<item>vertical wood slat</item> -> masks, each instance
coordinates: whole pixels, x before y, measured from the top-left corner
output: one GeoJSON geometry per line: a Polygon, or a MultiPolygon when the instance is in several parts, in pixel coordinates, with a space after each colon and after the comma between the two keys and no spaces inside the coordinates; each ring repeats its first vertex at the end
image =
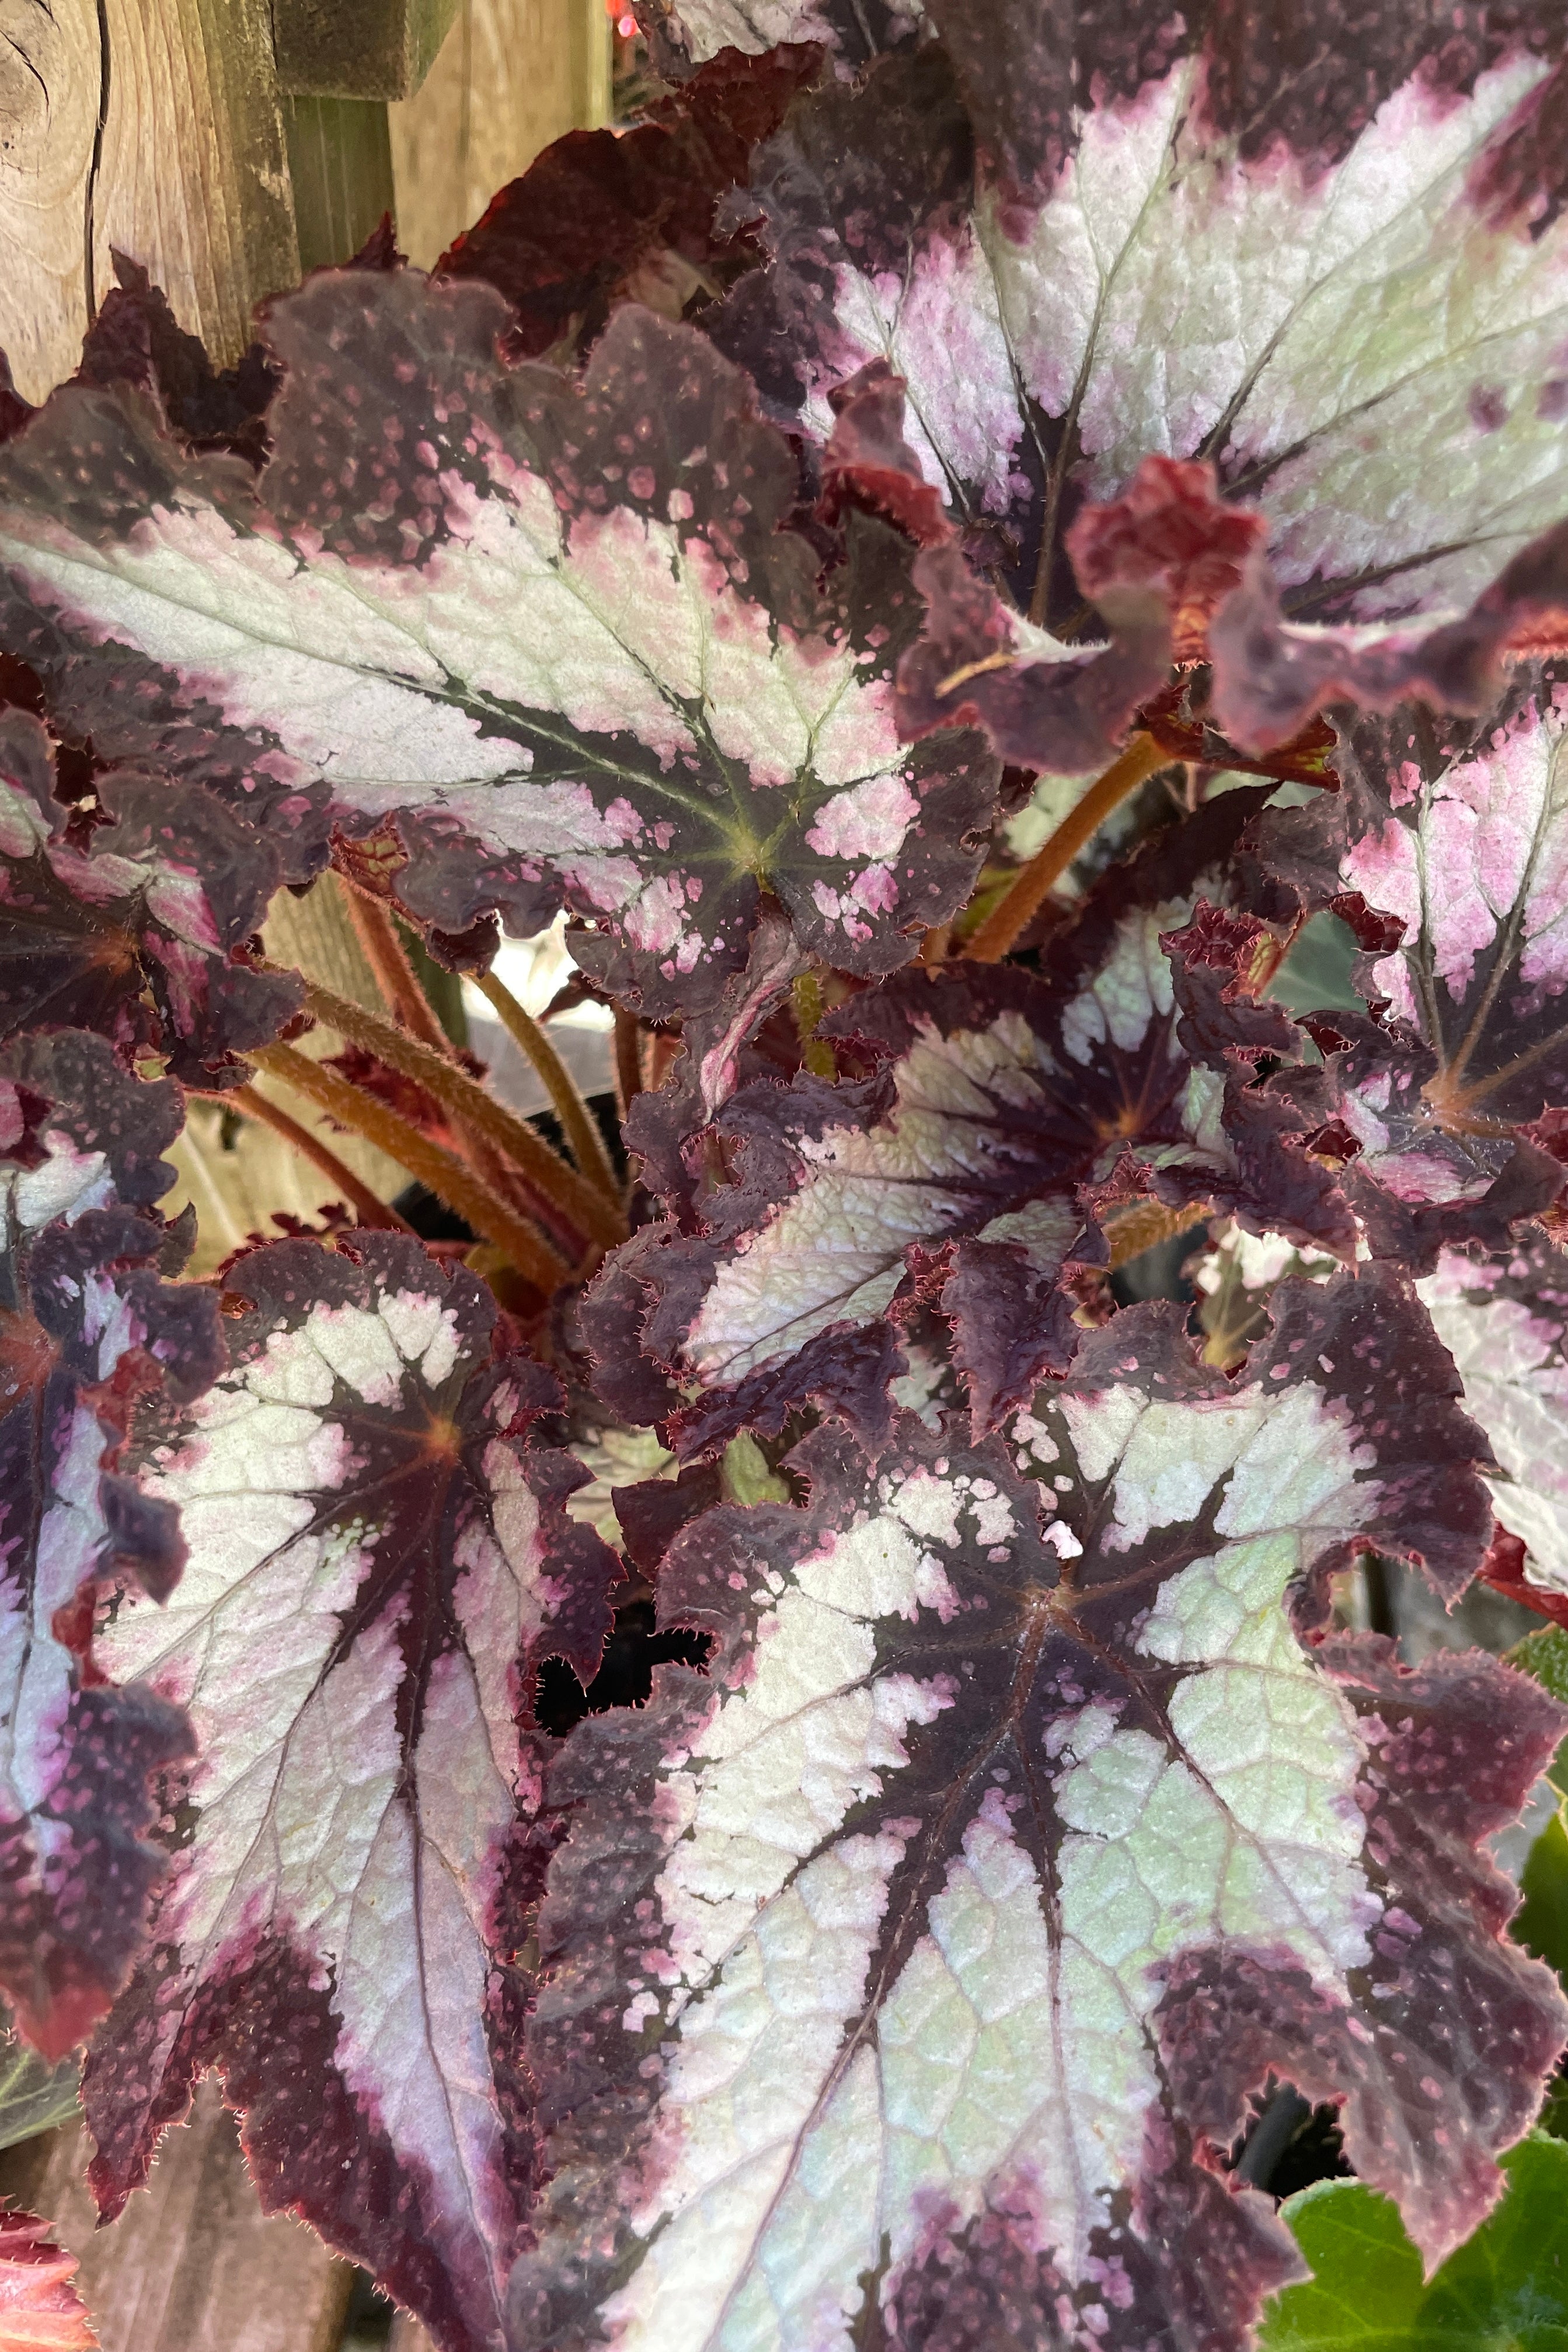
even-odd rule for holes
{"type": "Polygon", "coordinates": [[[0,347],[9,352],[18,389],[35,402],[75,369],[90,308],[113,284],[111,247],[143,264],[219,362],[234,361],[247,341],[253,304],[298,278],[298,245],[267,0],[103,0],[101,26],[97,0],[0,0],[0,347]]]}
{"type": "Polygon", "coordinates": [[[80,2260],[77,2284],[98,2330],[103,2352],[336,2352],[354,2274],[306,2228],[288,2216],[263,2217],[239,2147],[235,2118],[221,2105],[216,2079],[209,2077],[197,2091],[188,2124],[170,2130],[162,2143],[146,2189],[134,2192],[120,2220],[100,2231],[83,2174],[88,2152],[82,2126],[70,2124],[0,2158],[0,2190],[51,2219],[54,2237],[80,2260]]]}
{"type": "Polygon", "coordinates": [[[416,266],[429,268],[458,232],[471,225],[502,184],[520,174],[543,148],[574,128],[593,128],[609,120],[611,31],[603,0],[458,0],[458,18],[418,94],[389,107],[399,242],[416,266]]]}

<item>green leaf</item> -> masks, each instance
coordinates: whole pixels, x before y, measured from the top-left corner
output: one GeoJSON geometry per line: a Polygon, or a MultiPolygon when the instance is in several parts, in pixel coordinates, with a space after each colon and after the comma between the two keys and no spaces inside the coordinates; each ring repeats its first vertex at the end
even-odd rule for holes
{"type": "Polygon", "coordinates": [[[10,2147],[49,2129],[73,2116],[79,2109],[79,2054],[72,2053],[52,2066],[10,2032],[0,2035],[0,2149],[10,2147]]]}
{"type": "MultiPolygon", "coordinates": [[[[1554,1624],[1528,1636],[1507,1654],[1507,1663],[1539,1682],[1552,1696],[1568,1705],[1568,1631],[1554,1624]]],[[[1564,1742],[1547,1775],[1561,1795],[1568,1796],[1568,1742],[1564,1742]]]]}
{"type": "Polygon", "coordinates": [[[1532,1843],[1521,1877],[1523,1904],[1510,1927],[1514,1939],[1549,1965],[1568,1981],[1568,1830],[1559,1811],[1532,1843]]]}
{"type": "Polygon", "coordinates": [[[1282,2212],[1314,2274],[1310,2282],[1285,2289],[1267,2308],[1258,2338],[1262,2352],[1564,2352],[1568,2345],[1568,2147],[1536,2133],[1500,2159],[1509,2187],[1497,2210],[1423,2285],[1420,2261],[1391,2202],[1356,2182],[1323,2182],[1286,2201],[1282,2212]]]}

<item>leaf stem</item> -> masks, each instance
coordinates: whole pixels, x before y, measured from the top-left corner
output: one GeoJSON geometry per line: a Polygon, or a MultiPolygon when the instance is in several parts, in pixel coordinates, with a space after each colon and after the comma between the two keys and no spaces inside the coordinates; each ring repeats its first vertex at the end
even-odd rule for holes
{"type": "Polygon", "coordinates": [[[243,1057],[304,1096],[343,1125],[360,1132],[460,1213],[475,1233],[501,1250],[517,1270],[548,1297],[568,1275],[567,1265],[542,1234],[497,1194],[472,1169],[371,1096],[284,1044],[251,1049],[243,1057]]]}
{"type": "Polygon", "coordinates": [[[1110,813],[1151,775],[1171,762],[1169,754],[1148,732],[1134,733],[1123,751],[1102,774],[1025,866],[963,950],[971,960],[998,961],[1011,951],[1058,879],[1110,813]]]}
{"type": "Polygon", "coordinates": [[[623,1124],[631,1103],[643,1089],[640,1042],[640,1025],[636,1017],[617,1003],[614,1009],[614,1073],[618,1108],[623,1124]]]}
{"type": "Polygon", "coordinates": [[[308,978],[305,982],[305,1005],[318,1018],[426,1088],[453,1117],[496,1148],[541,1199],[541,1206],[566,1218],[584,1234],[607,1247],[625,1238],[626,1229],[619,1207],[582,1177],[523,1119],[509,1110],[458,1066],[386,1020],[308,978]]]}
{"type": "Polygon", "coordinates": [[[382,903],[352,881],[344,880],[344,890],[353,928],[382,995],[396,1021],[431,1049],[449,1058],[451,1046],[420,986],[393,919],[382,903]]]}
{"type": "Polygon", "coordinates": [[[580,1173],[619,1207],[619,1186],[598,1125],[571,1074],[543,1028],[512,995],[492,971],[475,976],[475,984],[491,1005],[510,1034],[529,1059],[547,1090],[580,1173]]]}
{"type": "Polygon", "coordinates": [[[250,1085],[209,1093],[193,1088],[185,1090],[267,1126],[302,1157],[308,1159],[340,1191],[363,1227],[407,1232],[414,1230],[395,1208],[384,1202],[317,1136],[250,1085]]]}

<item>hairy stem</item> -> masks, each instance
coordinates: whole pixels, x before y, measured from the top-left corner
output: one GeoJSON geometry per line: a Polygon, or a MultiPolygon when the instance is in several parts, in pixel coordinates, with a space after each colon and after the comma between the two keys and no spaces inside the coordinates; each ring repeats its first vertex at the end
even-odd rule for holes
{"type": "Polygon", "coordinates": [[[304,1096],[345,1126],[357,1130],[458,1212],[476,1233],[501,1251],[519,1272],[548,1296],[566,1278],[569,1267],[542,1234],[487,1185],[472,1169],[374,1098],[284,1044],[252,1049],[244,1058],[304,1096]]]}
{"type": "Polygon", "coordinates": [[[635,1016],[617,1004],[614,1007],[614,1071],[617,1104],[623,1126],[631,1103],[643,1089],[640,1025],[635,1016]]]}
{"type": "Polygon", "coordinates": [[[353,1208],[362,1227],[408,1232],[413,1230],[395,1209],[382,1201],[319,1137],[248,1084],[200,1097],[208,1099],[270,1129],[340,1190],[346,1203],[353,1208]]]}
{"type": "Polygon", "coordinates": [[[526,1012],[491,971],[476,976],[475,982],[537,1073],[545,1087],[580,1173],[618,1208],[620,1189],[598,1125],[576,1085],[542,1025],[526,1012]]]}
{"type": "Polygon", "coordinates": [[[576,1172],[526,1121],[506,1108],[455,1063],[376,1014],[307,979],[304,997],[308,1010],[351,1040],[420,1085],[458,1121],[497,1150],[541,1199],[541,1209],[562,1215],[584,1234],[606,1247],[626,1237],[626,1226],[619,1207],[576,1172]]]}
{"type": "Polygon", "coordinates": [[[964,948],[969,958],[984,961],[999,961],[1012,950],[1058,879],[1112,811],[1154,772],[1170,762],[1170,755],[1147,733],[1139,732],[1028,862],[964,948]]]}
{"type": "Polygon", "coordinates": [[[346,882],[345,892],[353,928],[384,1001],[396,1021],[425,1045],[449,1058],[450,1045],[419,984],[394,920],[383,904],[354,883],[346,882]]]}

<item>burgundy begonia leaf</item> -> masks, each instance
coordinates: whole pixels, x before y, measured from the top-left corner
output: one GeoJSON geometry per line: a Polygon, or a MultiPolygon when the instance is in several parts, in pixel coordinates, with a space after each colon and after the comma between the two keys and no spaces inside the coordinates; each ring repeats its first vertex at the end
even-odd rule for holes
{"type": "Polygon", "coordinates": [[[689,302],[709,300],[737,270],[756,261],[755,247],[733,228],[717,229],[714,210],[726,192],[745,187],[752,150],[777,129],[792,96],[818,68],[822,52],[810,43],[755,56],[722,50],[672,95],[657,101],[630,130],[574,131],[543,151],[525,173],[500,191],[476,226],[459,236],[437,265],[440,277],[484,278],[506,297],[517,316],[503,346],[511,358],[540,356],[568,335],[581,348],[601,331],[613,303],[631,298],[678,319],[689,302]]]}
{"type": "Polygon", "coordinates": [[[1486,1433],[1501,1475],[1488,1474],[1494,1508],[1501,1527],[1525,1547],[1524,1577],[1562,1602],[1568,1591],[1568,1255],[1538,1234],[1496,1257],[1445,1250],[1432,1276],[1418,1286],[1439,1338],[1453,1356],[1464,1384],[1466,1408],[1486,1433]]]}
{"type": "Polygon", "coordinates": [[[97,1584],[123,1572],[164,1593],[181,1571],[182,1549],[174,1513],[143,1500],[114,1465],[128,1402],[141,1386],[162,1381],[179,1398],[199,1393],[221,1362],[216,1300],[206,1290],[162,1279],[160,1262],[182,1255],[166,1227],[126,1207],[97,1207],[47,1228],[10,1261],[11,1292],[0,1307],[0,1986],[24,2036],[52,2060],[83,2039],[121,1990],[145,1940],[149,1896],[166,1859],[148,1835],[156,1817],[148,1775],[189,1752],[189,1729],[178,1708],[146,1690],[110,1688],[90,1643],[97,1584]]]}
{"type": "Polygon", "coordinates": [[[876,65],[860,90],[835,85],[803,97],[753,168],[750,198],[772,266],[740,281],[713,331],[762,384],[772,410],[829,441],[831,389],[876,360],[908,381],[912,446],[982,570],[1005,581],[1007,605],[965,572],[957,540],[921,559],[932,640],[906,672],[908,724],[979,715],[1008,758],[1058,771],[1089,763],[1183,637],[1183,584],[1169,570],[1177,541],[1205,563],[1216,716],[1249,749],[1283,741],[1336,693],[1386,706],[1403,690],[1468,709],[1484,704],[1502,650],[1568,625],[1568,535],[1535,539],[1568,511],[1560,425],[1568,393],[1556,316],[1568,270],[1561,151],[1546,130],[1561,103],[1564,22],[1549,7],[1451,21],[1400,0],[1363,21],[1337,0],[1209,10],[1147,27],[1115,13],[1062,22],[994,0],[934,0],[942,43],[876,65]],[[1079,650],[1095,606],[1116,636],[1110,652],[1079,650]],[[984,659],[996,669],[940,688],[984,659]]]}
{"type": "Polygon", "coordinates": [[[251,344],[235,368],[215,371],[199,339],[181,330],[163,289],[153,286],[144,267],[118,252],[112,257],[118,283],[107,292],[86,336],[77,383],[97,386],[122,383],[134,386],[156,400],[169,426],[192,451],[227,451],[258,466],[266,456],[264,416],[277,388],[276,371],[259,344],[251,344]]]}
{"type": "Polygon", "coordinates": [[[1258,828],[1263,856],[1277,840],[1303,854],[1278,861],[1294,886],[1347,908],[1369,942],[1357,983],[1383,1009],[1377,1021],[1331,1013],[1325,1069],[1298,1090],[1315,1116],[1336,1126],[1372,1216],[1373,1189],[1387,1196],[1391,1246],[1415,1256],[1419,1235],[1461,1242],[1472,1229],[1496,1247],[1507,1237],[1475,1223],[1509,1171],[1538,1167],[1548,1181],[1540,1200],[1519,1200],[1510,1213],[1538,1211],[1552,1198],[1552,1115],[1568,1105],[1568,688],[1527,679],[1479,726],[1441,726],[1407,709],[1387,722],[1359,720],[1335,755],[1346,781],[1343,793],[1258,828]],[[1315,876],[1304,844],[1322,851],[1315,876]]]}
{"type": "Polygon", "coordinates": [[[493,1356],[494,1303],[470,1274],[443,1271],[409,1238],[361,1234],[353,1257],[290,1241],[247,1255],[229,1277],[249,1306],[226,1323],[228,1368],[187,1412],[161,1414],[133,1440],[142,1494],[179,1512],[189,1555],[180,1588],[162,1612],[124,1596],[98,1654],[132,1689],[188,1709],[200,1751],[178,1793],[186,1829],[153,1922],[150,1952],[97,2040],[83,2091],[98,2150],[91,2179],[107,2214],[144,2178],[162,2128],[184,2114],[194,2078],[216,2065],[246,2118],[246,2144],[266,2205],[296,2209],[422,2316],[446,2352],[500,2345],[501,2294],[531,2183],[525,2089],[514,2038],[525,1985],[512,1965],[536,1869],[537,1738],[528,1719],[537,1664],[553,1654],[591,1680],[605,1633],[616,1557],[563,1507],[587,1474],[567,1454],[527,1442],[525,1423],[558,1400],[553,1380],[524,1357],[493,1356]]]}
{"type": "Polygon", "coordinates": [[[1516,1897],[1479,1843],[1517,1812],[1563,1727],[1563,1711],[1507,1668],[1471,1653],[1407,1675],[1376,1640],[1316,1641],[1300,1626],[1325,1610],[1327,1575],[1365,1543],[1416,1559],[1452,1593],[1481,1559],[1491,1517],[1452,1367],[1407,1290],[1376,1274],[1281,1287],[1273,1327],[1236,1381],[1200,1368],[1169,1307],[1135,1307],[1097,1334],[1002,1445],[904,1423],[876,1473],[828,1427],[795,1448],[809,1506],[717,1510],[677,1537],[658,1570],[659,1619],[713,1637],[706,1676],[664,1667],[645,1711],[584,1721],[552,1768],[548,1793],[567,1819],[538,1920],[542,1981],[528,2039],[552,2176],[511,2289],[518,2352],[700,2342],[767,2352],[868,2339],[898,2347],[1241,2347],[1265,2292],[1295,2271],[1268,2203],[1224,2180],[1223,2156],[1271,2072],[1343,2104],[1347,2154],[1362,2176],[1397,2199],[1428,2261],[1463,2239],[1499,2194],[1494,2155],[1525,2129],[1568,2022],[1554,1979],[1500,1935],[1516,1897]]]}
{"type": "Polygon", "coordinates": [[[184,1118],[181,1089],[171,1080],[142,1081],[126,1072],[105,1038],[75,1029],[23,1034],[0,1048],[0,1256],[54,1219],[115,1203],[149,1207],[174,1183],[176,1170],[158,1156],[179,1136],[184,1118]],[[5,1105],[15,1105],[16,1134],[5,1132],[5,1105]]]}
{"type": "Polygon", "coordinates": [[[849,75],[879,55],[911,43],[930,28],[922,0],[638,0],[637,15],[647,36],[658,71],[678,83],[729,48],[754,57],[783,44],[814,43],[826,50],[837,73],[849,75]]]}
{"type": "MultiPolygon", "coordinates": [[[[1082,1237],[1086,1213],[1146,1189],[1176,1206],[1204,1199],[1349,1255],[1354,1227],[1332,1176],[1283,1134],[1288,1121],[1248,1096],[1247,1068],[1192,1055],[1183,1041],[1162,934],[1226,882],[1226,860],[1260,801],[1256,791],[1231,793],[1095,887],[1071,928],[1051,943],[1038,971],[960,963],[912,971],[851,999],[821,1025],[825,1036],[848,1038],[880,1064],[871,1078],[830,1085],[810,1076],[743,1087],[715,1121],[738,1181],[699,1194],[692,1211],[706,1231],[633,1243],[629,1274],[651,1294],[642,1328],[648,1355],[710,1399],[694,1419],[678,1412],[680,1449],[792,1394],[792,1364],[823,1395],[823,1357],[834,1349],[857,1382],[839,1403],[866,1423],[868,1373],[886,1376],[865,1345],[895,1298],[930,1296],[954,1319],[956,1354],[980,1424],[1068,1363],[1076,1338],[1071,1298],[1057,1281],[1068,1255],[1104,1255],[1082,1237]]],[[[622,1347],[627,1272],[614,1259],[600,1286],[624,1304],[616,1327],[588,1343],[602,1362],[622,1347]]]]}
{"type": "Polygon", "coordinates": [[[268,836],[329,792],[346,829],[395,813],[411,857],[397,888],[418,918],[457,932],[491,908],[523,932],[540,929],[563,899],[602,926],[585,946],[596,979],[657,1011],[689,1008],[743,961],[764,883],[773,887],[810,950],[852,972],[893,969],[967,897],[994,808],[997,765],[976,734],[948,731],[910,751],[898,740],[892,672],[920,618],[906,542],[882,522],[851,517],[839,562],[820,583],[821,546],[784,524],[800,499],[799,466],[785,436],[752,417],[745,381],[696,333],[629,305],[618,311],[578,378],[496,357],[510,313],[491,288],[353,270],[321,274],[270,308],[266,330],[285,382],[268,420],[274,452],[257,488],[232,460],[186,460],[123,403],[68,388],[0,456],[0,551],[14,583],[0,619],[77,729],[117,759],[147,733],[124,663],[154,665],[163,759],[174,776],[207,772],[216,752],[258,783],[268,836]]]}
{"type": "Polygon", "coordinates": [[[49,795],[51,770],[47,732],[30,714],[12,709],[0,717],[0,1035],[64,1026],[93,1030],[128,1059],[161,1049],[174,1075],[200,1087],[221,1084],[245,1075],[235,1051],[270,1040],[301,1003],[299,982],[237,965],[230,957],[258,929],[280,876],[277,853],[254,829],[198,785],[172,785],[158,777],[124,770],[98,780],[109,821],[82,845],[68,831],[68,811],[49,795]]]}

